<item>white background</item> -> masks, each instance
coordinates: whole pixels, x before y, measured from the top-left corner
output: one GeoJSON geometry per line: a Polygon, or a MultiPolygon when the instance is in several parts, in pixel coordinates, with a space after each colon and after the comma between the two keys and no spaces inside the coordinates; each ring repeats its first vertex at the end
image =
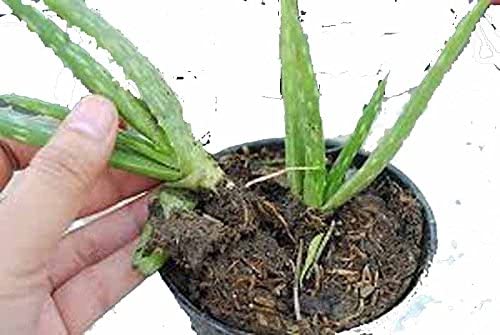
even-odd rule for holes
{"type": "MultiPolygon", "coordinates": [[[[409,302],[379,322],[364,328],[375,334],[420,334],[428,332],[470,335],[495,333],[500,304],[497,274],[500,235],[498,206],[500,135],[498,128],[500,111],[500,73],[493,64],[500,66],[500,7],[490,9],[471,43],[437,92],[429,107],[394,163],[409,175],[424,192],[435,212],[439,234],[439,250],[429,275],[409,302]],[[499,33],[495,32],[489,22],[497,24],[499,33]]],[[[88,5],[99,9],[105,17],[124,32],[161,70],[183,101],[186,119],[191,123],[198,139],[209,131],[211,143],[206,147],[212,152],[242,142],[284,135],[283,106],[279,99],[278,16],[279,2],[269,0],[263,5],[260,0],[187,0],[95,1],[87,0],[88,5]],[[185,80],[174,80],[181,75],[185,80]]],[[[322,96],[321,105],[326,137],[349,134],[380,78],[391,70],[387,96],[397,95],[419,84],[428,63],[433,62],[458,21],[470,7],[467,0],[368,0],[356,1],[334,0],[302,0],[299,5],[306,12],[304,26],[309,36],[322,96]]],[[[0,92],[21,94],[72,106],[88,92],[63,67],[60,61],[12,16],[0,18],[0,92]]],[[[158,276],[153,276],[120,303],[92,328],[90,335],[115,334],[192,334],[188,320],[158,276]]],[[[372,148],[378,138],[400,112],[408,93],[388,100],[366,148],[372,148]]],[[[77,32],[70,32],[104,62],[110,57],[104,52],[96,52],[94,43],[77,32]]],[[[119,78],[124,77],[115,66],[109,66],[119,78]]],[[[0,14],[9,11],[0,3],[0,14]]]]}

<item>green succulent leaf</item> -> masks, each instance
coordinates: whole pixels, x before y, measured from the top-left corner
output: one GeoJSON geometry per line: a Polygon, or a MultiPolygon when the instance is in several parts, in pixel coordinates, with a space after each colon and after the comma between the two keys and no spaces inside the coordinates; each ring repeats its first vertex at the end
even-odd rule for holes
{"type": "Polygon", "coordinates": [[[139,243],[133,255],[132,260],[133,266],[142,274],[147,277],[153,275],[157,271],[167,262],[169,257],[167,251],[160,249],[156,249],[146,255],[146,247],[149,241],[153,238],[154,230],[153,226],[149,223],[146,223],[143,229],[140,239],[139,243]]]}
{"type": "MultiPolygon", "coordinates": [[[[0,99],[0,136],[33,146],[43,146],[48,143],[59,127],[59,120],[46,116],[56,114],[62,112],[61,108],[56,109],[59,111],[45,109],[48,105],[44,105],[43,114],[38,113],[19,106],[8,103],[4,100],[0,99]]],[[[182,176],[176,168],[161,164],[152,159],[140,154],[141,150],[137,150],[138,146],[129,145],[127,144],[133,135],[121,134],[117,140],[117,145],[110,159],[111,166],[134,173],[166,181],[178,181],[182,176]]],[[[38,107],[43,102],[37,101],[38,107]]],[[[34,104],[24,104],[24,106],[31,106],[34,104]]]]}
{"type": "Polygon", "coordinates": [[[368,104],[364,107],[362,116],[359,120],[355,130],[346,143],[330,172],[327,178],[327,186],[325,199],[328,199],[333,196],[345,180],[346,174],[352,163],[355,157],[368,137],[369,133],[374,122],[381,109],[383,99],[388,77],[386,76],[383,80],[379,82],[377,88],[368,104]]]}
{"type": "Polygon", "coordinates": [[[307,258],[301,273],[300,284],[302,285],[304,279],[308,279],[310,274],[311,269],[317,264],[330,240],[334,232],[336,226],[336,222],[332,221],[331,225],[326,233],[321,233],[315,236],[311,242],[309,246],[308,251],[307,258]]]}
{"type": "MultiPolygon", "coordinates": [[[[135,152],[177,171],[175,156],[166,154],[155,147],[155,145],[135,131],[129,130],[119,132],[116,141],[117,148],[125,149],[135,152]]],[[[14,106],[28,110],[34,114],[47,116],[61,121],[65,119],[70,112],[69,108],[60,105],[47,102],[40,100],[12,94],[10,95],[0,95],[0,100],[1,100],[14,106]]]]}
{"type": "Polygon", "coordinates": [[[161,74],[149,60],[140,53],[137,49],[125,36],[106,21],[95,11],[88,8],[83,0],[45,0],[47,6],[70,24],[78,27],[94,38],[99,46],[109,51],[116,63],[122,67],[128,78],[135,82],[141,95],[141,99],[147,106],[152,115],[156,118],[158,124],[168,136],[170,143],[175,149],[179,162],[178,167],[187,175],[181,184],[185,187],[194,188],[206,188],[213,189],[221,180],[224,174],[213,159],[206,153],[201,144],[193,138],[190,127],[183,119],[181,105],[172,89],[166,83],[161,74]]]}
{"type": "MultiPolygon", "coordinates": [[[[173,153],[166,135],[158,125],[156,120],[139,100],[128,91],[122,88],[105,67],[95,61],[89,53],[78,45],[72,42],[68,34],[32,6],[23,4],[21,0],[3,0],[18,18],[27,23],[29,30],[36,33],[47,47],[52,49],[68,69],[92,92],[105,96],[115,103],[122,117],[133,127],[156,144],[166,153],[172,155],[173,153]]],[[[38,110],[37,101],[30,101],[31,106],[38,110]]],[[[50,111],[60,112],[54,109],[50,111]]]]}
{"type": "Polygon", "coordinates": [[[441,83],[445,75],[451,68],[469,42],[472,33],[490,4],[490,0],[479,0],[474,7],[457,26],[454,34],[448,41],[437,61],[427,74],[420,85],[414,92],[405,106],[401,115],[394,125],[381,140],[376,148],[358,172],[344,184],[340,188],[323,206],[323,210],[333,210],[339,207],[368,186],[385,168],[396,154],[405,140],[410,134],[418,119],[422,115],[435,91],[441,83]]]}
{"type": "Polygon", "coordinates": [[[0,136],[18,141],[29,145],[40,146],[45,145],[55,132],[59,124],[56,120],[33,114],[27,110],[13,106],[4,101],[0,100],[0,136]]]}
{"type": "Polygon", "coordinates": [[[281,9],[280,55],[282,67],[282,92],[285,109],[286,139],[286,163],[288,168],[305,167],[313,168],[305,171],[291,170],[289,174],[289,181],[293,192],[297,195],[302,196],[306,204],[317,207],[322,205],[326,174],[325,161],[325,149],[321,117],[319,110],[319,92],[315,74],[313,68],[307,38],[302,29],[298,16],[298,7],[297,0],[281,0],[281,9]]]}
{"type": "Polygon", "coordinates": [[[8,104],[22,108],[29,111],[36,111],[36,114],[47,116],[59,120],[64,120],[69,113],[69,108],[55,104],[48,103],[44,101],[32,98],[17,95],[13,94],[8,95],[0,95],[0,100],[1,100],[8,104]]]}
{"type": "Polygon", "coordinates": [[[325,235],[324,233],[320,233],[313,238],[309,245],[305,262],[301,272],[300,279],[300,285],[302,286],[304,280],[306,276],[315,263],[316,257],[321,247],[323,239],[324,239],[325,235]]]}

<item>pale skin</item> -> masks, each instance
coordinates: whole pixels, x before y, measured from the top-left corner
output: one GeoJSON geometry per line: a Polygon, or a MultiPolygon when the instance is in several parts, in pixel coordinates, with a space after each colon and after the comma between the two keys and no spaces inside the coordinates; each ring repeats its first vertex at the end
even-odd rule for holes
{"type": "Polygon", "coordinates": [[[75,219],[95,213],[134,195],[140,194],[156,185],[155,181],[107,168],[107,162],[113,147],[119,121],[116,110],[112,103],[101,97],[91,96],[79,103],[47,146],[39,150],[8,141],[0,141],[0,190],[4,189],[10,181],[15,170],[24,170],[14,188],[0,203],[0,334],[25,335],[49,335],[81,334],[144,279],[131,265],[131,254],[137,242],[141,227],[147,216],[147,205],[144,197],[72,233],[65,234],[68,227],[75,219]]]}

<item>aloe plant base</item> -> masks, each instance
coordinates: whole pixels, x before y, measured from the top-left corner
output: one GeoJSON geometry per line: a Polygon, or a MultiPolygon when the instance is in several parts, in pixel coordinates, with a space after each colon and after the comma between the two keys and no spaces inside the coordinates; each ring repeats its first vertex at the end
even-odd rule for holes
{"type": "MultiPolygon", "coordinates": [[[[258,217],[251,220],[257,225],[244,227],[239,232],[223,226],[228,218],[204,216],[203,228],[205,243],[193,238],[193,244],[184,245],[174,259],[184,259],[180,262],[171,262],[160,271],[165,282],[173,292],[180,305],[190,315],[194,331],[204,335],[239,334],[332,334],[357,327],[377,319],[399,304],[416,288],[420,278],[430,265],[437,246],[435,221],[429,206],[416,186],[396,168],[390,166],[367,190],[333,214],[325,215],[305,207],[293,199],[286,187],[286,176],[280,175],[250,186],[248,192],[250,199],[258,199],[263,208],[241,212],[237,215],[259,212],[258,217]],[[320,261],[319,266],[302,285],[298,299],[294,298],[296,263],[300,242],[307,246],[318,232],[325,232],[332,221],[336,222],[335,232],[320,261]],[[186,257],[201,246],[215,241],[210,250],[204,250],[205,259],[196,261],[194,270],[186,257]],[[222,240],[214,231],[227,233],[222,240]]],[[[283,139],[260,141],[230,148],[217,155],[219,162],[230,178],[243,185],[251,180],[280,170],[283,166],[283,139]]],[[[328,141],[327,148],[331,159],[338,155],[340,142],[328,141]]],[[[355,166],[359,166],[367,158],[362,152],[355,158],[355,166]]],[[[213,206],[213,199],[202,198],[200,206],[213,206]]],[[[186,220],[184,228],[197,222],[186,220]]],[[[305,260],[307,250],[302,251],[305,260]]]]}

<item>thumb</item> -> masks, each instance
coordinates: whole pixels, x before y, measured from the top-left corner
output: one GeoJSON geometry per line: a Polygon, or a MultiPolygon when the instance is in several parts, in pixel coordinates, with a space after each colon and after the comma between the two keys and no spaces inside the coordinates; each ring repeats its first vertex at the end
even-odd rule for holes
{"type": "Polygon", "coordinates": [[[70,222],[75,219],[93,185],[106,166],[112,151],[118,126],[118,119],[115,107],[107,100],[98,96],[91,96],[81,101],[62,124],[58,131],[49,144],[39,151],[32,161],[15,191],[0,206],[0,255],[16,255],[9,260],[16,263],[9,266],[17,274],[35,270],[45,262],[70,222]]]}

